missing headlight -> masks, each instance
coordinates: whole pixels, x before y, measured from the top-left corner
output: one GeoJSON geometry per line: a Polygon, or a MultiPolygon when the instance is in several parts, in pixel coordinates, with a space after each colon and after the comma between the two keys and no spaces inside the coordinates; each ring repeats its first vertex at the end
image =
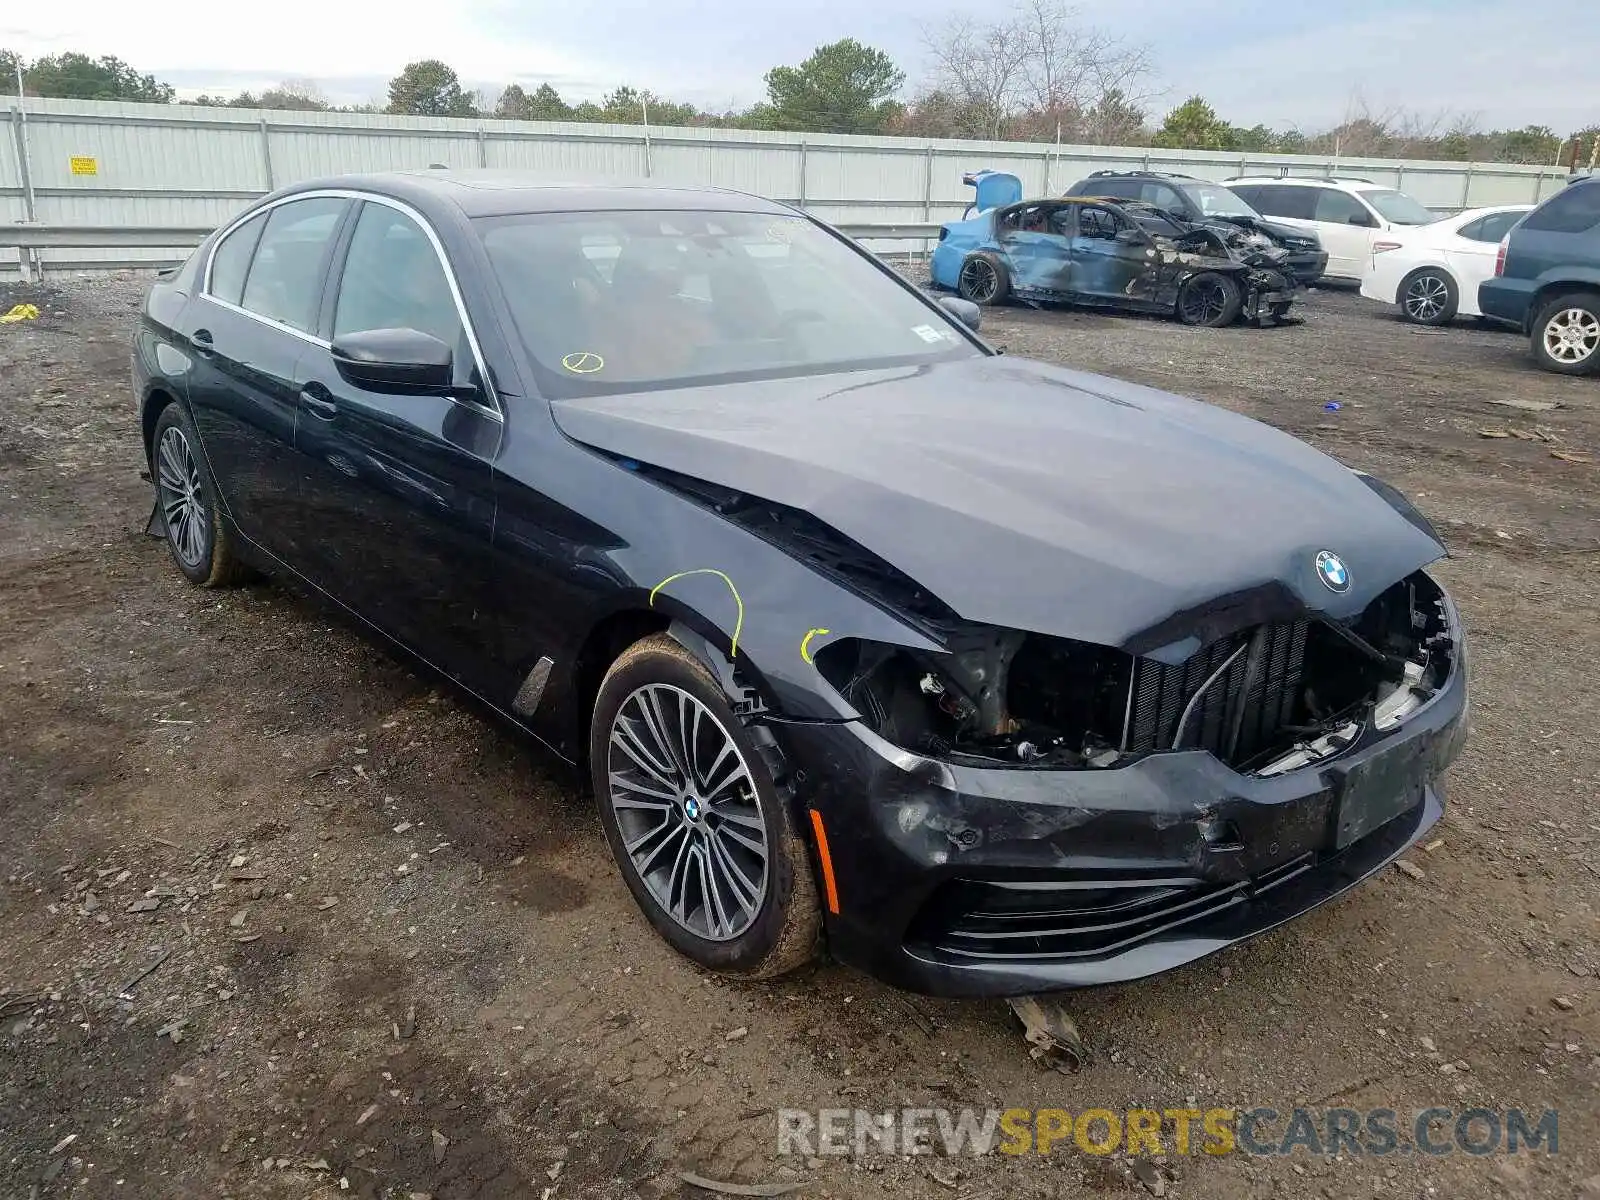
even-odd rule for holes
{"type": "Polygon", "coordinates": [[[936,757],[980,761],[987,765],[1058,767],[1105,766],[1117,762],[1132,659],[1123,652],[1072,641],[979,626],[964,626],[947,630],[948,653],[930,654],[854,639],[835,641],[816,655],[816,664],[825,677],[879,735],[904,748],[936,757]]]}

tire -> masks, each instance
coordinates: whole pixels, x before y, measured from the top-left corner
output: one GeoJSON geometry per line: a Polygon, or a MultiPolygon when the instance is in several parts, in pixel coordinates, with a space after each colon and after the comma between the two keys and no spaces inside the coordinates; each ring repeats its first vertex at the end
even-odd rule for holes
{"type": "Polygon", "coordinates": [[[151,446],[151,474],[162,513],[167,545],[179,570],[194,585],[211,588],[233,586],[246,580],[253,574],[234,552],[230,535],[220,515],[217,490],[190,417],[180,403],[169,403],[162,411],[155,425],[151,446]]]}
{"type": "Polygon", "coordinates": [[[1457,284],[1449,272],[1436,268],[1421,268],[1411,273],[1402,280],[1397,290],[1396,299],[1403,321],[1426,326],[1442,326],[1453,320],[1458,311],[1459,293],[1457,284]]]}
{"type": "Polygon", "coordinates": [[[1243,297],[1238,283],[1224,274],[1207,271],[1195,275],[1183,283],[1177,299],[1176,312],[1181,322],[1188,325],[1215,328],[1229,326],[1238,320],[1243,308],[1243,297]]]}
{"type": "Polygon", "coordinates": [[[967,256],[958,272],[957,291],[961,297],[981,306],[988,306],[1002,303],[1010,294],[1009,273],[1003,260],[991,252],[979,251],[967,256]]]}
{"type": "Polygon", "coordinates": [[[1530,341],[1535,362],[1545,370],[1568,375],[1588,375],[1600,371],[1600,293],[1576,292],[1556,296],[1542,307],[1533,323],[1530,341]]]}
{"type": "Polygon", "coordinates": [[[600,686],[591,723],[590,758],[592,782],[606,837],[628,889],[652,926],[674,949],[710,971],[746,978],[770,978],[797,969],[816,957],[821,927],[820,903],[806,845],[799,834],[788,789],[777,784],[756,737],[736,719],[707,668],[671,636],[659,633],[632,645],[611,665],[600,686]],[[695,770],[683,770],[684,724],[693,729],[695,770]],[[698,868],[709,860],[714,864],[709,877],[698,868]],[[762,846],[764,857],[750,849],[751,841],[762,846]]]}

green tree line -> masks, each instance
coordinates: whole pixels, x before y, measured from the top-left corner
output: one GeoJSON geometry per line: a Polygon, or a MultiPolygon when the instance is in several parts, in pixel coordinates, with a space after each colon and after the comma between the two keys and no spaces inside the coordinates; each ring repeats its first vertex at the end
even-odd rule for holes
{"type": "MultiPolygon", "coordinates": [[[[389,82],[385,102],[335,107],[308,81],[290,81],[256,93],[196,97],[181,104],[300,111],[356,111],[428,116],[718,127],[945,138],[956,137],[1271,153],[1554,164],[1578,158],[1586,165],[1600,134],[1600,125],[1565,134],[1541,125],[1491,131],[1402,112],[1374,113],[1362,107],[1337,125],[1312,133],[1230,124],[1202,96],[1192,96],[1155,121],[1138,94],[1137,81],[1147,70],[1141,53],[1102,42],[1094,60],[1050,58],[1050,21],[1068,21],[1070,10],[1049,8],[1053,0],[1033,0],[1033,7],[1004,24],[974,30],[969,22],[929,41],[930,54],[942,67],[918,90],[904,98],[906,75],[885,52],[848,38],[818,47],[800,64],[775,66],[765,74],[766,98],[745,109],[713,112],[624,84],[600,99],[571,102],[548,82],[530,90],[514,82],[492,97],[466,89],[455,70],[437,59],[410,63],[389,82]],[[1002,67],[1008,80],[1028,78],[1028,63],[1051,82],[1030,92],[996,85],[1002,67]],[[1007,58],[987,50],[995,45],[1020,47],[1007,58]]],[[[93,58],[73,51],[26,61],[11,51],[0,50],[0,95],[14,95],[19,70],[25,96],[172,103],[176,89],[114,57],[93,58]]]]}

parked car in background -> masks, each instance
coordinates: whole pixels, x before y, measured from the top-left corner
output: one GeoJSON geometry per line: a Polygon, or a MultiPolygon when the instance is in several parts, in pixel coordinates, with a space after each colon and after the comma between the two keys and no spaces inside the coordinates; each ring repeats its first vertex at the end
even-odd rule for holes
{"type": "Polygon", "coordinates": [[[1299,284],[1310,284],[1323,275],[1328,257],[1315,233],[1266,220],[1238,195],[1219,184],[1183,175],[1144,171],[1122,172],[1105,170],[1096,172],[1067,190],[1066,196],[1119,198],[1147,203],[1180,220],[1208,226],[1227,234],[1239,228],[1264,239],[1262,246],[1274,246],[1288,251],[1285,262],[1299,284]]]}
{"type": "Polygon", "coordinates": [[[308,181],[254,202],[150,290],[133,334],[129,441],[139,439],[175,568],[200,587],[234,582],[248,566],[317,589],[586,771],[621,878],[662,938],[704,968],[750,979],[801,966],[819,950],[901,986],[954,995],[1020,995],[1149,976],[1280,925],[1360,883],[1415,845],[1443,814],[1437,779],[1463,746],[1468,702],[1463,622],[1427,567],[1446,553],[1435,531],[1398,492],[1276,429],[1193,399],[993,351],[939,304],[854,243],[789,206],[719,188],[551,185],[536,178],[437,170],[308,181]]]}
{"type": "Polygon", "coordinates": [[[1483,314],[1518,323],[1529,336],[1535,361],[1546,370],[1573,375],[1600,372],[1600,177],[1579,177],[1520,221],[1501,243],[1494,276],[1479,287],[1479,306],[1483,314]]]}
{"type": "Polygon", "coordinates": [[[1432,223],[1438,217],[1410,196],[1392,188],[1359,179],[1336,179],[1263,177],[1229,179],[1225,185],[1264,217],[1317,235],[1328,255],[1326,276],[1358,282],[1363,276],[1370,261],[1373,243],[1389,232],[1432,223]]]}
{"type": "Polygon", "coordinates": [[[983,306],[1011,300],[1075,304],[1176,315],[1183,323],[1216,327],[1232,324],[1242,316],[1252,321],[1284,318],[1297,290],[1282,249],[1259,245],[1255,236],[1233,227],[1228,233],[1178,220],[1149,205],[1130,201],[1061,199],[1016,202],[943,225],[931,262],[932,283],[983,306]]]}
{"type": "Polygon", "coordinates": [[[1518,221],[1534,208],[1531,204],[1472,209],[1425,226],[1394,230],[1372,242],[1372,259],[1362,279],[1362,296],[1398,306],[1401,318],[1421,325],[1445,325],[1457,316],[1480,316],[1477,300],[1479,284],[1493,276],[1500,243],[1518,221]]]}

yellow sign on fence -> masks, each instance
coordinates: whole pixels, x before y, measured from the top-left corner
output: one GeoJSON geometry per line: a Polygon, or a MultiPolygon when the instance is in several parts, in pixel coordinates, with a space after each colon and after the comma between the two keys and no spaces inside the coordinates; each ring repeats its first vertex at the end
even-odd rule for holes
{"type": "Polygon", "coordinates": [[[98,163],[96,157],[84,156],[74,156],[69,159],[71,173],[75,176],[98,176],[98,163]]]}

